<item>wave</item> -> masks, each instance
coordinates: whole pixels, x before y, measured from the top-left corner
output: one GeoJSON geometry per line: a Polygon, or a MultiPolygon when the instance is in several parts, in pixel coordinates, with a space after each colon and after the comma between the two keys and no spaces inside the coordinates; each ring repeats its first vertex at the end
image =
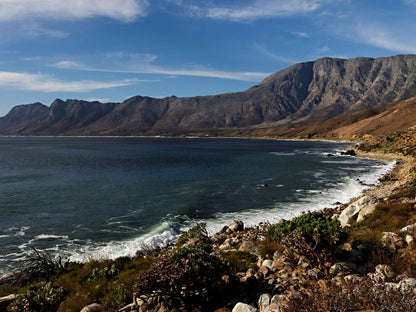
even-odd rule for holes
{"type": "Polygon", "coordinates": [[[253,209],[245,211],[222,213],[218,213],[211,218],[194,220],[181,216],[171,217],[169,221],[166,221],[154,227],[145,234],[129,240],[119,241],[112,241],[106,244],[95,244],[88,242],[86,246],[82,247],[78,246],[72,250],[69,259],[73,261],[83,262],[93,258],[96,259],[102,259],[106,258],[113,259],[123,256],[134,256],[146,244],[156,243],[162,245],[170,243],[176,240],[181,232],[185,231],[200,222],[205,222],[210,235],[216,233],[225,225],[229,223],[233,220],[240,220],[244,222],[246,226],[254,226],[260,223],[275,223],[282,219],[290,219],[301,214],[304,211],[317,211],[326,208],[335,206],[335,203],[345,203],[358,196],[372,185],[376,185],[380,177],[393,169],[395,161],[374,166],[371,172],[364,173],[356,172],[359,173],[350,177],[345,177],[340,181],[331,184],[328,188],[320,190],[313,189],[307,190],[300,190],[308,195],[301,196],[298,202],[287,203],[277,202],[271,207],[264,209],[253,209]]]}

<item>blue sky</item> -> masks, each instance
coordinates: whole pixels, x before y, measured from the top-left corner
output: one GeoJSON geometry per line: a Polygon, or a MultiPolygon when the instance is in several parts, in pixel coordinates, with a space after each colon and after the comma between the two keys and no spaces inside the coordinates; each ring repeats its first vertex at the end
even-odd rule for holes
{"type": "Polygon", "coordinates": [[[416,0],[238,0],[0,0],[0,116],[5,115],[14,105],[41,102],[48,105],[55,99],[81,99],[119,102],[135,95],[162,97],[174,95],[178,97],[215,94],[244,90],[258,83],[268,75],[298,62],[314,60],[325,56],[347,58],[362,56],[375,57],[416,53],[416,0]]]}

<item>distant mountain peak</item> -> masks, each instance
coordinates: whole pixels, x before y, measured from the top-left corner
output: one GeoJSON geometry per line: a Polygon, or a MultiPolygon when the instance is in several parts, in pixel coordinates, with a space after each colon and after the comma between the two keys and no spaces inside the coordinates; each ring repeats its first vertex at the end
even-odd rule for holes
{"type": "Polygon", "coordinates": [[[4,117],[0,118],[0,134],[106,135],[126,135],[178,133],[194,130],[232,128],[264,127],[308,121],[323,120],[349,113],[382,106],[416,96],[416,55],[397,55],[390,57],[375,58],[361,57],[346,59],[324,57],[317,60],[295,64],[271,75],[258,84],[244,91],[210,96],[179,98],[173,96],[160,99],[143,96],[134,96],[121,103],[106,103],[56,99],[49,108],[39,103],[15,107],[4,117]]]}

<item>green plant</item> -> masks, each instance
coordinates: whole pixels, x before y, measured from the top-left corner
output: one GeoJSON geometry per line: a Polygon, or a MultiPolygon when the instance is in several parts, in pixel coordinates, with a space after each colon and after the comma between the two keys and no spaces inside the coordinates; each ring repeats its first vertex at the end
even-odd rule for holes
{"type": "Polygon", "coordinates": [[[277,242],[294,251],[299,255],[303,255],[310,263],[322,267],[329,261],[332,261],[336,249],[340,244],[346,240],[348,233],[348,228],[340,226],[340,222],[325,215],[321,212],[310,212],[288,221],[284,221],[271,227],[266,235],[271,237],[277,242]]]}
{"type": "Polygon", "coordinates": [[[246,271],[251,263],[256,262],[257,258],[257,256],[253,255],[248,252],[244,251],[233,251],[231,252],[221,252],[221,256],[228,264],[232,272],[235,273],[243,271],[246,271]]]}
{"type": "Polygon", "coordinates": [[[272,255],[277,251],[280,251],[278,252],[283,253],[285,249],[283,246],[278,243],[270,236],[266,236],[266,238],[259,243],[259,250],[261,257],[265,258],[267,254],[272,255]]]}
{"type": "Polygon", "coordinates": [[[128,301],[128,297],[127,290],[121,285],[120,285],[114,290],[113,294],[113,298],[112,305],[114,308],[119,308],[124,306],[127,305],[128,301]]]}
{"type": "Polygon", "coordinates": [[[206,228],[206,223],[199,223],[192,228],[185,232],[180,235],[176,243],[178,247],[182,246],[190,240],[192,239],[196,239],[200,241],[200,243],[205,243],[209,242],[209,237],[208,232],[206,228]]]}
{"type": "Polygon", "coordinates": [[[104,278],[109,278],[114,276],[118,274],[121,271],[114,265],[116,264],[112,264],[111,267],[107,267],[107,266],[102,269],[96,268],[93,269],[91,275],[88,279],[90,281],[95,279],[104,278]]]}
{"type": "Polygon", "coordinates": [[[170,255],[165,255],[153,264],[149,270],[139,274],[136,286],[139,293],[151,297],[161,296],[169,299],[175,306],[182,305],[186,306],[190,311],[192,307],[203,306],[207,308],[221,301],[223,296],[227,294],[226,288],[228,284],[223,277],[225,275],[230,275],[229,267],[219,258],[209,253],[201,246],[190,246],[192,247],[180,248],[170,255]]]}
{"type": "Polygon", "coordinates": [[[43,312],[56,311],[60,303],[64,297],[64,289],[61,287],[52,287],[48,288],[40,287],[33,287],[28,290],[15,301],[11,306],[10,310],[13,312],[43,312]]]}

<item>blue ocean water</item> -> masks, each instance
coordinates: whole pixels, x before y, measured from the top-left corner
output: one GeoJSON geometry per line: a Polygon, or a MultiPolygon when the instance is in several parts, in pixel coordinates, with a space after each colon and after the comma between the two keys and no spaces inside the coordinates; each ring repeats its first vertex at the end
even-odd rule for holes
{"type": "Polygon", "coordinates": [[[380,176],[391,168],[392,164],[373,160],[338,155],[337,152],[349,145],[345,143],[237,139],[167,138],[138,138],[2,137],[0,141],[0,274],[20,267],[33,247],[77,262],[95,258],[113,258],[126,255],[134,255],[144,242],[156,241],[164,243],[173,240],[180,232],[202,221],[206,222],[212,233],[236,218],[253,225],[263,221],[274,222],[282,218],[290,218],[306,210],[315,210],[333,206],[336,201],[345,202],[361,193],[363,189],[375,184],[380,176]],[[327,157],[328,152],[337,156],[327,157]]]}

